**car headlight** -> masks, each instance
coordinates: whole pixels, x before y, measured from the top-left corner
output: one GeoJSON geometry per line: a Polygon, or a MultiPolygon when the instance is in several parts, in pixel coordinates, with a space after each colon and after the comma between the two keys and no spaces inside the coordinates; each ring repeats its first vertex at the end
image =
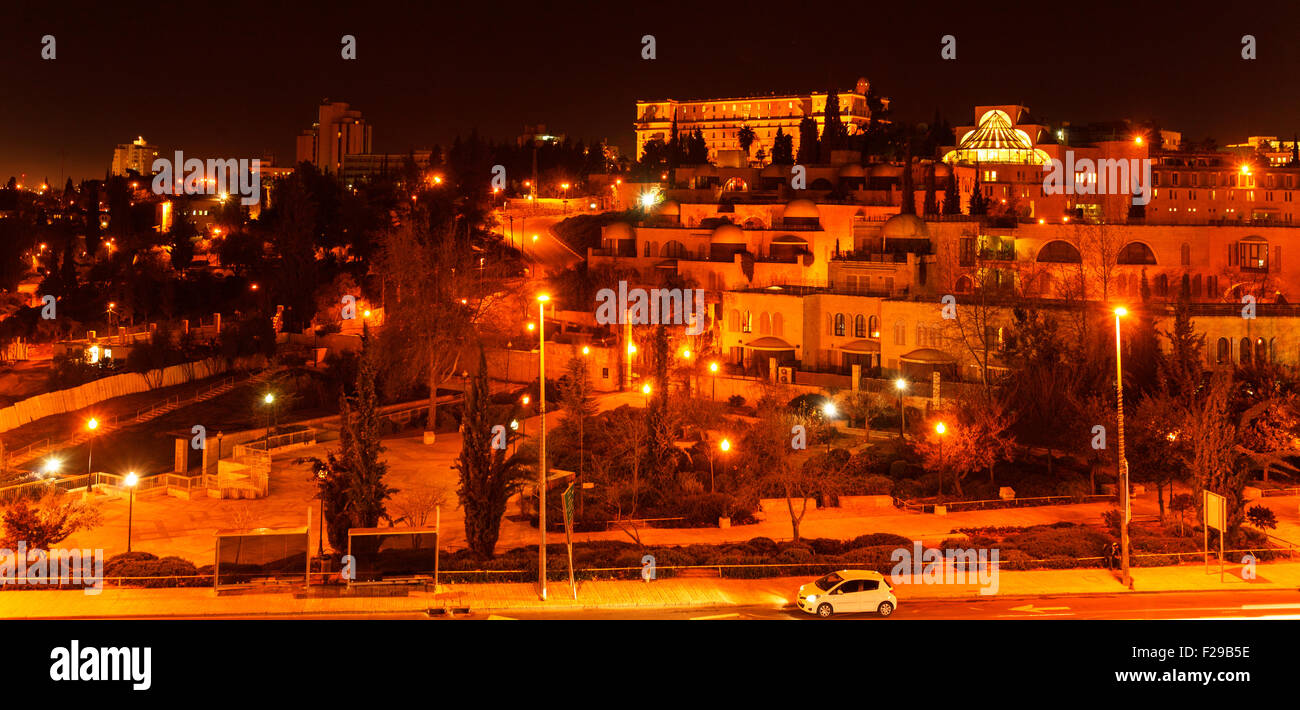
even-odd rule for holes
{"type": "Polygon", "coordinates": [[[811,603],[815,603],[817,599],[817,595],[810,595],[806,597],[806,601],[811,604],[811,603]]]}

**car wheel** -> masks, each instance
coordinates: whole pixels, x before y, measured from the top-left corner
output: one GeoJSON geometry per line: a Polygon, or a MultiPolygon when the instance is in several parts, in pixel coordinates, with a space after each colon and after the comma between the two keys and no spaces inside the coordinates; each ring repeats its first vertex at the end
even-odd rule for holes
{"type": "Polygon", "coordinates": [[[881,617],[889,617],[893,612],[895,607],[891,602],[885,601],[880,604],[878,608],[878,612],[881,617]]]}
{"type": "Polygon", "coordinates": [[[827,618],[831,616],[833,612],[832,606],[828,603],[824,603],[819,605],[817,609],[817,614],[823,618],[827,618]]]}

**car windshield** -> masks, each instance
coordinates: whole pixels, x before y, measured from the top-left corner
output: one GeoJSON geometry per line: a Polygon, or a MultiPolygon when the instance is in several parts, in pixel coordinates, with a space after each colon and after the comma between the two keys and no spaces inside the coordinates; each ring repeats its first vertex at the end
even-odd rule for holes
{"type": "Polygon", "coordinates": [[[844,579],[836,573],[833,572],[815,581],[814,584],[823,591],[828,591],[844,579]]]}

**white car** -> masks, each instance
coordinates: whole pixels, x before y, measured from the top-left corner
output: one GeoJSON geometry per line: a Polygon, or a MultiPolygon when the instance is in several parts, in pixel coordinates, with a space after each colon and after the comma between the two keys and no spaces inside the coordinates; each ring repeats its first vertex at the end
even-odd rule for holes
{"type": "Polygon", "coordinates": [[[797,594],[797,605],[802,611],[825,618],[837,613],[874,612],[883,617],[891,616],[897,605],[897,600],[886,577],[877,571],[843,570],[833,572],[800,587],[797,594]]]}

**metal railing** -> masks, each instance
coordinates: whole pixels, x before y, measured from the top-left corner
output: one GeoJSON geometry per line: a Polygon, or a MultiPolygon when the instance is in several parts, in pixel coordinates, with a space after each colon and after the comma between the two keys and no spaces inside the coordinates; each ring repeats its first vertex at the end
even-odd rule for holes
{"type": "Polygon", "coordinates": [[[1115,500],[1116,496],[1112,494],[1099,494],[1097,495],[1069,496],[1068,495],[968,501],[961,501],[926,503],[918,503],[896,499],[896,506],[911,511],[925,513],[933,513],[936,505],[946,506],[947,512],[959,512],[964,509],[973,510],[993,510],[1005,508],[1030,507],[1053,505],[1078,504],[1102,502],[1115,500]]]}

